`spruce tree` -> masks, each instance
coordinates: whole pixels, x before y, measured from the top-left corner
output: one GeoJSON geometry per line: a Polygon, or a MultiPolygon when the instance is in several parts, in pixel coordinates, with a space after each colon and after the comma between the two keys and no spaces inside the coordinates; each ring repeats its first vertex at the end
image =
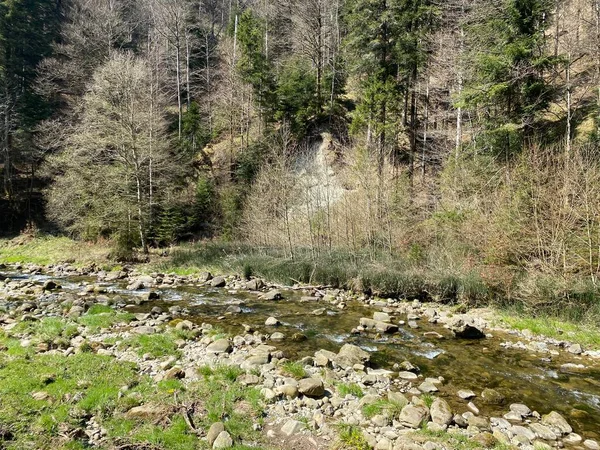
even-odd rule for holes
{"type": "Polygon", "coordinates": [[[492,9],[482,15],[483,20],[469,27],[471,44],[471,61],[473,69],[473,75],[467,84],[462,100],[467,107],[478,109],[483,120],[484,133],[481,141],[484,147],[497,154],[508,156],[520,150],[525,140],[534,136],[539,115],[548,105],[552,97],[552,88],[545,79],[545,74],[559,61],[556,57],[548,56],[545,50],[545,32],[550,23],[549,16],[552,4],[547,0],[505,0],[499,8],[487,6],[492,9]]]}

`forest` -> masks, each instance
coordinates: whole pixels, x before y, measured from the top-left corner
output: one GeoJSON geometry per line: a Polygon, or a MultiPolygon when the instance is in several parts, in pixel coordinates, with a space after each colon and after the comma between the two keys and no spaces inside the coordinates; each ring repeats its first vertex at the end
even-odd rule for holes
{"type": "MultiPolygon", "coordinates": [[[[242,264],[244,272],[265,274],[277,259],[290,280],[311,281],[410,296],[456,297],[474,302],[517,298],[532,307],[584,305],[583,312],[599,318],[600,229],[600,0],[5,0],[0,2],[0,232],[8,236],[31,232],[65,235],[81,241],[110,242],[116,259],[130,260],[156,250],[209,239],[234,251],[253,253],[255,262],[242,264]]],[[[194,257],[187,251],[179,259],[194,257]]]]}

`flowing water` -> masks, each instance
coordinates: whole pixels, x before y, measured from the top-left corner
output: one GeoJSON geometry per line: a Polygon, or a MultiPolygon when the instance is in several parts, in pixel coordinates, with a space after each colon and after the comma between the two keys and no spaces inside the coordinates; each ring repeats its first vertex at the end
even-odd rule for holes
{"type": "MultiPolygon", "coordinates": [[[[500,416],[507,412],[509,403],[523,403],[542,414],[555,410],[563,414],[576,431],[588,438],[600,439],[600,361],[568,354],[562,350],[559,357],[525,350],[503,348],[500,343],[518,340],[510,334],[494,331],[492,338],[472,341],[455,339],[442,327],[420,319],[418,330],[402,326],[397,334],[381,337],[374,335],[354,335],[349,332],[358,325],[360,317],[371,317],[375,309],[352,301],[343,312],[322,302],[307,302],[301,300],[302,293],[295,291],[284,291],[284,300],[276,302],[260,300],[256,294],[243,291],[237,292],[214,288],[185,286],[158,290],[161,298],[138,307],[133,311],[144,312],[155,306],[165,308],[178,305],[184,309],[181,317],[199,323],[211,323],[234,335],[243,333],[243,323],[263,333],[273,333],[275,329],[263,326],[267,317],[274,316],[283,324],[275,330],[286,334],[287,340],[273,344],[293,358],[310,356],[320,349],[336,351],[345,343],[355,344],[370,352],[372,364],[385,369],[407,360],[420,367],[424,376],[444,377],[445,382],[440,391],[458,412],[467,411],[466,403],[456,396],[458,389],[469,389],[478,394],[485,388],[492,388],[503,394],[507,400],[504,406],[484,406],[475,397],[474,402],[485,415],[500,416]],[[563,373],[560,366],[566,363],[581,364],[587,366],[579,373],[563,373]],[[243,311],[239,314],[226,316],[225,311],[230,305],[239,305],[243,311]],[[445,336],[441,338],[423,336],[428,331],[435,331],[445,336]],[[298,342],[290,338],[298,332],[308,338],[298,342]],[[312,311],[325,307],[325,314],[315,316],[312,311]]],[[[109,295],[123,297],[145,295],[144,291],[127,291],[123,283],[104,283],[109,295]]],[[[80,282],[93,280],[81,278],[57,278],[64,291],[80,292],[80,282]]],[[[50,277],[39,275],[32,276],[14,273],[5,273],[8,277],[41,283],[50,277]]]]}

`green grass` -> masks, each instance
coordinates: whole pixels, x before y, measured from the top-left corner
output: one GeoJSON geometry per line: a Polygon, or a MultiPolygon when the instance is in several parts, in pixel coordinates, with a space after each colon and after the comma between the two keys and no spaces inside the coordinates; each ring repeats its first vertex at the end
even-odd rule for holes
{"type": "Polygon", "coordinates": [[[354,383],[337,383],[337,389],[340,396],[344,397],[348,395],[352,395],[358,398],[363,398],[364,394],[360,386],[354,383]]]}
{"type": "Polygon", "coordinates": [[[147,354],[154,358],[158,358],[171,355],[177,356],[181,353],[177,350],[177,343],[176,345],[177,336],[173,333],[166,332],[149,335],[139,335],[133,336],[122,342],[122,346],[129,346],[135,349],[140,356],[147,354]]]}
{"type": "Polygon", "coordinates": [[[207,430],[213,422],[223,421],[226,429],[232,436],[237,443],[255,441],[259,439],[259,434],[253,430],[253,423],[262,423],[264,407],[262,397],[258,389],[243,386],[235,380],[242,372],[236,367],[224,366],[214,368],[209,371],[205,370],[203,380],[195,385],[195,391],[200,398],[204,398],[204,406],[207,414],[201,419],[207,430]]]}
{"type": "Polygon", "coordinates": [[[45,342],[49,344],[61,342],[67,344],[70,339],[77,335],[77,325],[64,319],[57,317],[46,317],[38,321],[25,321],[19,322],[17,326],[11,331],[11,335],[20,334],[32,337],[34,342],[45,342]]]}
{"type": "Polygon", "coordinates": [[[398,418],[402,410],[405,405],[397,402],[382,399],[370,404],[363,405],[362,411],[363,415],[367,418],[372,418],[373,416],[383,414],[392,419],[398,418]]]}
{"type": "Polygon", "coordinates": [[[281,365],[281,369],[282,373],[286,375],[294,378],[299,380],[306,377],[307,373],[302,363],[298,362],[287,361],[281,365]]]}
{"type": "MultiPolygon", "coordinates": [[[[28,448],[75,450],[87,448],[84,441],[66,440],[60,433],[85,426],[86,419],[93,415],[108,432],[107,448],[141,444],[146,448],[166,450],[196,450],[204,445],[188,426],[181,414],[181,405],[198,404],[193,420],[199,429],[206,430],[216,421],[223,421],[234,439],[236,449],[260,449],[261,434],[253,430],[253,423],[262,423],[263,400],[259,390],[241,385],[236,379],[244,372],[237,366],[219,366],[202,370],[203,380],[185,385],[180,380],[165,380],[157,383],[147,376],[140,375],[137,365],[116,360],[111,357],[98,355],[92,352],[67,356],[36,353],[33,347],[21,347],[19,339],[0,333],[0,396],[2,403],[0,410],[0,429],[11,432],[12,438],[2,444],[2,448],[17,450],[28,448]],[[147,404],[158,405],[164,417],[155,417],[130,419],[123,415],[133,407],[147,404]],[[37,400],[31,394],[42,391],[48,398],[37,400]]],[[[74,325],[72,321],[49,318],[42,321],[25,323],[17,334],[27,331],[33,340],[63,337],[63,331],[74,325]]],[[[129,344],[135,346],[140,353],[150,353],[155,356],[173,353],[175,333],[133,337],[129,344]]],[[[96,308],[89,317],[98,317],[110,314],[102,308],[96,308]]]]}
{"type": "Polygon", "coordinates": [[[503,312],[501,316],[502,322],[512,328],[519,330],[529,330],[534,334],[571,341],[595,348],[600,348],[600,330],[590,325],[583,323],[577,323],[553,317],[544,316],[536,317],[528,317],[520,315],[514,315],[509,312],[503,312]]]}
{"type": "MultiPolygon", "coordinates": [[[[454,450],[479,450],[485,448],[479,443],[473,440],[467,435],[459,433],[450,433],[446,431],[429,431],[425,425],[423,428],[411,434],[411,435],[415,440],[430,441],[443,445],[454,450]]],[[[513,447],[498,443],[491,450],[508,450],[513,447]]]]}
{"type": "Polygon", "coordinates": [[[130,313],[117,312],[108,306],[102,305],[93,305],[86,314],[78,319],[79,323],[89,328],[91,332],[96,332],[104,328],[110,328],[115,325],[121,323],[126,324],[132,321],[135,316],[130,313]]]}
{"type": "Polygon", "coordinates": [[[0,397],[2,401],[0,412],[0,424],[11,431],[14,439],[4,443],[6,449],[41,448],[81,448],[77,446],[68,447],[60,435],[59,425],[75,428],[79,426],[78,411],[103,417],[111,413],[119,401],[118,394],[121,386],[139,379],[135,365],[116,361],[112,358],[86,353],[82,353],[68,357],[53,355],[34,355],[31,350],[23,350],[17,353],[10,351],[18,345],[18,341],[6,337],[1,340],[8,350],[0,354],[0,397]],[[36,392],[45,392],[49,396],[47,400],[35,400],[31,394],[36,392]]]}
{"type": "Polygon", "coordinates": [[[425,393],[420,397],[427,407],[430,408],[432,405],[435,399],[435,398],[433,395],[425,393]]]}
{"type": "Polygon", "coordinates": [[[371,447],[364,436],[362,431],[359,427],[347,424],[338,424],[339,432],[339,443],[333,448],[337,449],[358,450],[369,450],[371,447]]]}
{"type": "Polygon", "coordinates": [[[75,241],[66,237],[57,237],[49,235],[41,235],[31,239],[24,235],[12,240],[0,239],[0,263],[31,263],[41,265],[55,264],[67,262],[82,265],[92,262],[100,262],[106,265],[106,258],[109,252],[109,248],[98,244],[94,244],[75,241]]]}

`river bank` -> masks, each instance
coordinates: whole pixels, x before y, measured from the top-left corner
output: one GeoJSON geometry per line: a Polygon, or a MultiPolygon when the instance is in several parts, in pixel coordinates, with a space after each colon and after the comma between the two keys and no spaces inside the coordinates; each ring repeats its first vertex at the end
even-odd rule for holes
{"type": "MultiPolygon", "coordinates": [[[[460,311],[478,307],[490,308],[495,312],[489,320],[498,326],[537,336],[573,341],[594,348],[600,348],[600,302],[597,297],[592,307],[580,308],[574,299],[570,307],[551,307],[545,302],[528,307],[518,300],[499,299],[475,277],[465,277],[459,285],[457,280],[451,277],[444,281],[437,280],[438,288],[429,289],[420,282],[407,280],[407,274],[398,272],[384,263],[369,264],[366,260],[352,261],[357,255],[323,256],[321,265],[317,266],[298,257],[293,261],[275,254],[261,251],[257,252],[242,245],[219,243],[208,243],[173,247],[167,250],[153,251],[142,262],[122,264],[112,259],[110,242],[92,243],[74,241],[68,238],[48,236],[34,237],[24,235],[13,239],[0,239],[0,263],[29,263],[43,265],[69,263],[79,267],[91,266],[106,270],[119,269],[125,266],[134,267],[142,273],[163,272],[184,275],[205,271],[225,275],[255,276],[284,285],[290,285],[302,280],[303,284],[317,284],[339,288],[353,288],[360,291],[371,285],[372,296],[379,294],[385,298],[385,290],[398,290],[400,286],[415,298],[426,301],[452,302],[460,311]],[[354,271],[356,267],[369,267],[363,273],[362,282],[354,271]]],[[[408,298],[390,294],[394,298],[408,298]]]]}
{"type": "MultiPolygon", "coordinates": [[[[129,388],[108,389],[106,398],[120,406],[85,419],[100,448],[140,448],[152,441],[157,448],[197,448],[211,443],[197,438],[222,420],[232,443],[252,446],[254,438],[268,448],[490,448],[545,448],[559,444],[575,448],[593,448],[595,442],[594,402],[586,406],[558,405],[562,414],[551,410],[548,402],[525,408],[517,401],[521,395],[530,400],[547,395],[540,385],[529,394],[494,380],[511,376],[497,355],[521,366],[530,364],[535,373],[535,364],[556,364],[558,381],[579,391],[597,376],[596,359],[599,355],[593,350],[563,341],[528,339],[528,334],[505,333],[486,321],[486,310],[462,317],[448,306],[361,297],[333,289],[286,289],[254,279],[249,283],[237,277],[186,276],[158,274],[151,276],[130,270],[105,271],[64,265],[48,267],[14,265],[3,269],[10,275],[3,289],[29,296],[29,300],[9,310],[5,331],[8,351],[25,348],[29,358],[66,357],[80,353],[132,363],[143,380],[132,384],[153,386],[154,397],[133,387],[136,404],[119,405],[129,388]],[[315,328],[339,326],[349,332],[340,344],[302,354],[303,342],[322,344],[309,328],[292,333],[302,308],[301,321],[322,319],[315,328]],[[178,413],[173,413],[173,404],[156,398],[163,385],[172,394],[212,403],[216,410],[199,412],[192,426],[178,413]],[[482,343],[455,340],[445,327],[458,317],[480,326],[489,337],[482,343]],[[229,389],[241,393],[230,399],[206,400],[207,393],[197,393],[196,382],[224,383],[227,378],[229,389]],[[248,395],[256,407],[251,427],[230,415],[248,395]],[[153,439],[143,432],[156,418],[150,410],[157,407],[171,421],[177,415],[179,432],[166,425],[153,428],[153,439]],[[478,372],[492,361],[508,374],[488,375],[477,381],[478,372]],[[385,348],[407,348],[420,341],[409,360],[402,360],[385,348]],[[444,378],[439,368],[451,365],[456,358],[460,369],[472,375],[461,378],[458,368],[444,378]],[[128,413],[127,428],[115,429],[114,421],[121,423],[128,413]],[[188,442],[168,445],[166,435],[188,442]],[[121,439],[128,439],[127,447],[109,447],[121,439]],[[425,348],[432,359],[416,355],[425,348]],[[469,359],[481,364],[468,369],[469,359]],[[565,433],[571,427],[583,434],[565,433]],[[149,417],[131,417],[139,413],[149,417]]],[[[46,397],[43,383],[38,397],[46,397]]],[[[541,373],[551,378],[547,369],[541,373]]]]}

